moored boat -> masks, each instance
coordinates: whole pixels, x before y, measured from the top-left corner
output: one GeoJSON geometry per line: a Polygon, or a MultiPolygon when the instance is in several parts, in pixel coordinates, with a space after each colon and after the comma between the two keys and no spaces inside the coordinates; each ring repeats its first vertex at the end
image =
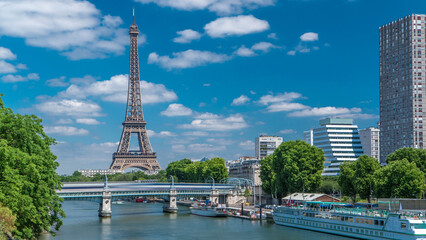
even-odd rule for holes
{"type": "Polygon", "coordinates": [[[227,217],[227,213],[226,209],[218,207],[206,206],[191,206],[190,209],[191,213],[195,215],[210,217],[227,217]]]}
{"type": "Polygon", "coordinates": [[[404,211],[392,212],[384,210],[363,209],[359,209],[340,207],[336,204],[319,202],[309,202],[303,206],[295,207],[290,207],[282,206],[274,208],[273,217],[275,224],[327,233],[363,239],[390,239],[413,240],[426,240],[426,219],[425,212],[415,211],[404,211]]]}

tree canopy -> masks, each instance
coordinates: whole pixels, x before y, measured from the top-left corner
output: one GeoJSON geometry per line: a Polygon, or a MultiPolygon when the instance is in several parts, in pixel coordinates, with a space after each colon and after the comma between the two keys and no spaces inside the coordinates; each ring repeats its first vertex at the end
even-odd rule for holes
{"type": "MultiPolygon", "coordinates": [[[[166,172],[165,170],[161,170],[156,174],[152,175],[148,175],[143,172],[144,171],[139,171],[124,173],[117,173],[110,175],[108,175],[108,180],[111,181],[127,181],[144,180],[155,179],[159,181],[160,182],[165,182],[167,181],[166,176],[166,172]]],[[[83,176],[81,172],[75,171],[72,175],[68,176],[66,175],[60,176],[61,182],[100,182],[104,181],[105,176],[100,174],[96,174],[95,176],[91,177],[83,176]]]]}
{"type": "Polygon", "coordinates": [[[406,148],[401,148],[390,154],[388,156],[386,159],[386,162],[389,163],[396,161],[405,159],[409,161],[410,162],[414,162],[419,169],[426,174],[426,149],[406,148]]]}
{"type": "Polygon", "coordinates": [[[56,188],[61,189],[61,182],[55,170],[59,165],[56,161],[56,157],[50,150],[50,146],[56,142],[44,133],[41,119],[33,115],[26,115],[14,114],[10,108],[6,108],[0,96],[0,202],[5,206],[11,210],[16,219],[15,224],[16,228],[12,233],[15,238],[26,239],[32,239],[38,236],[42,231],[51,231],[51,225],[57,231],[62,224],[61,217],[66,216],[61,208],[61,202],[59,198],[56,194],[56,188]]]}
{"type": "Polygon", "coordinates": [[[387,197],[408,198],[419,197],[424,187],[424,173],[418,168],[414,162],[410,162],[406,159],[396,161],[392,161],[386,166],[376,171],[374,175],[375,186],[375,190],[377,197],[387,197]]]}
{"type": "Polygon", "coordinates": [[[167,176],[171,175],[174,176],[176,183],[177,181],[184,182],[203,182],[210,176],[214,178],[216,182],[228,177],[228,172],[225,165],[225,159],[216,157],[205,161],[193,162],[189,159],[184,159],[170,163],[166,168],[167,176]]]}
{"type": "Polygon", "coordinates": [[[296,141],[288,141],[283,143],[275,150],[273,154],[261,161],[261,175],[262,183],[265,184],[264,191],[271,194],[275,194],[277,198],[280,198],[294,192],[311,192],[316,191],[321,183],[321,175],[324,165],[325,158],[322,150],[303,141],[298,140],[296,141]]]}
{"type": "Polygon", "coordinates": [[[355,169],[353,183],[356,191],[362,199],[368,199],[368,202],[371,202],[371,198],[373,193],[374,185],[374,174],[376,170],[380,169],[380,165],[376,158],[365,155],[361,155],[355,162],[355,169]]]}

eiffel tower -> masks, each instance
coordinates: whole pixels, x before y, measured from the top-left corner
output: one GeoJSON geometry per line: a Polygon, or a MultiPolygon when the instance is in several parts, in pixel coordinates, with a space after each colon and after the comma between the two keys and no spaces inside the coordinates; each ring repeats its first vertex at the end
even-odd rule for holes
{"type": "Polygon", "coordinates": [[[147,123],[144,119],[141,100],[140,82],[139,73],[138,45],[138,41],[137,37],[139,33],[137,25],[135,24],[134,9],[133,10],[133,22],[129,29],[130,41],[130,63],[128,87],[127,106],[125,120],[122,124],[123,126],[123,130],[120,142],[117,151],[112,155],[113,160],[110,166],[110,169],[115,170],[124,170],[132,167],[141,169],[147,171],[156,171],[162,169],[157,161],[157,155],[152,149],[148,136],[146,128],[147,123]],[[129,149],[130,141],[132,133],[137,134],[139,146],[139,151],[130,151],[129,149]]]}

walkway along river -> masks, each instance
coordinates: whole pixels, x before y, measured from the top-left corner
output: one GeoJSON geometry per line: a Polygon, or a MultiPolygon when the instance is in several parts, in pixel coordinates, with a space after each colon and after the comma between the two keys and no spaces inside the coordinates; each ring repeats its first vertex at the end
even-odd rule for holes
{"type": "Polygon", "coordinates": [[[187,239],[219,239],[223,240],[254,239],[325,240],[343,240],[350,239],[337,236],[285,227],[265,222],[244,220],[235,218],[210,218],[191,215],[188,208],[179,206],[179,214],[171,214],[163,213],[162,204],[158,203],[132,203],[128,202],[118,205],[113,205],[113,218],[100,219],[97,214],[98,208],[98,203],[86,201],[67,201],[62,205],[68,217],[64,220],[64,224],[61,228],[56,237],[45,235],[41,236],[40,240],[55,240],[59,239],[70,240],[75,240],[80,239],[89,240],[93,239],[112,240],[128,239],[132,240],[139,239],[174,239],[178,240],[187,239]]]}

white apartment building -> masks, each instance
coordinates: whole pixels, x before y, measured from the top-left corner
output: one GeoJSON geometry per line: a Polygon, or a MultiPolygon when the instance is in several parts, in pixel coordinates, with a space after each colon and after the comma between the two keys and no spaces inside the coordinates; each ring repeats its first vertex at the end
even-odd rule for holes
{"type": "Polygon", "coordinates": [[[353,125],[353,119],[327,118],[320,120],[320,127],[313,130],[313,144],[324,151],[325,158],[324,169],[322,175],[325,176],[335,176],[339,175],[340,169],[339,167],[342,162],[349,161],[354,161],[364,153],[362,147],[357,125],[353,125]]]}
{"type": "Polygon", "coordinates": [[[312,146],[313,144],[313,129],[311,129],[307,131],[304,131],[304,141],[312,146]]]}
{"type": "Polygon", "coordinates": [[[376,158],[380,163],[380,139],[379,134],[380,136],[380,131],[378,128],[370,127],[366,129],[359,130],[359,133],[363,149],[365,154],[367,155],[376,158]]]}
{"type": "Polygon", "coordinates": [[[255,142],[255,154],[257,158],[261,160],[270,155],[273,154],[274,150],[283,142],[283,137],[273,136],[260,135],[259,137],[256,137],[255,142]]]}

